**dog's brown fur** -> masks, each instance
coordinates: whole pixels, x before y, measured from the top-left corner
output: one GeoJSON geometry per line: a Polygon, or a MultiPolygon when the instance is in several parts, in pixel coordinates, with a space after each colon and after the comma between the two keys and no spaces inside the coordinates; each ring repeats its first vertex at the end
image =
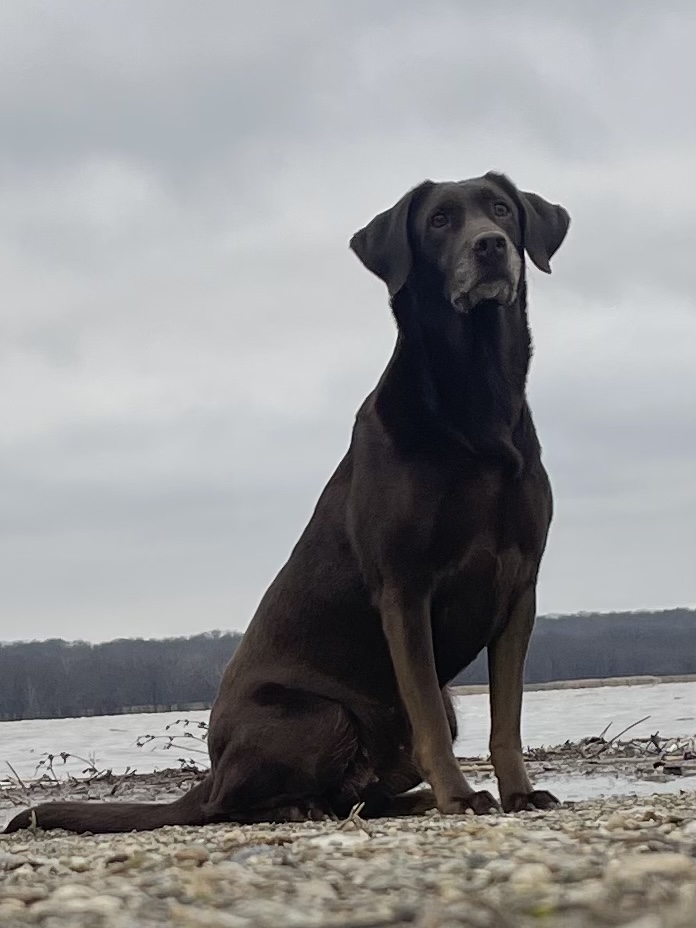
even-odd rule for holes
{"type": "MultiPolygon", "coordinates": [[[[387,283],[399,333],[394,353],[379,383],[358,412],[349,449],[322,494],[310,522],[288,560],[264,596],[242,642],[226,670],[211,715],[209,742],[211,769],[205,780],[173,804],[61,803],[39,805],[34,811],[39,827],[101,832],[154,828],[162,825],[293,820],[317,814],[343,816],[360,800],[369,816],[411,810],[418,805],[402,795],[425,779],[441,812],[486,811],[497,805],[490,793],[474,791],[464,778],[451,749],[457,728],[445,684],[488,647],[492,723],[490,747],[504,810],[549,807],[557,802],[549,793],[532,790],[522,759],[520,729],[524,661],[534,620],[537,575],[552,514],[551,491],[525,394],[530,347],[526,308],[525,253],[545,272],[569,225],[568,213],[533,194],[520,193],[503,175],[490,174],[468,182],[421,185],[355,235],[350,245],[363,263],[387,283]]],[[[30,824],[30,812],[21,812],[5,829],[12,832],[30,824]]]]}

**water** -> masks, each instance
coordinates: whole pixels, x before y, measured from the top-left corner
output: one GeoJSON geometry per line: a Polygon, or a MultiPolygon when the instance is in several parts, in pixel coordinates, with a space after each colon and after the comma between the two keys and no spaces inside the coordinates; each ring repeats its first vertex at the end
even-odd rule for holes
{"type": "MultiPolygon", "coordinates": [[[[83,759],[69,758],[64,764],[59,757],[54,762],[57,775],[82,775],[87,761],[94,762],[98,770],[110,769],[120,774],[128,767],[142,773],[177,765],[180,757],[192,757],[205,761],[205,756],[192,751],[204,747],[192,739],[179,741],[179,746],[171,750],[162,749],[165,742],[157,740],[143,747],[135,745],[139,735],[166,735],[166,726],[184,716],[194,721],[207,721],[208,712],[142,714],[65,719],[0,722],[0,777],[10,774],[9,763],[21,778],[31,779],[37,776],[37,766],[44,755],[65,752],[83,759]]],[[[696,682],[689,682],[532,692],[524,696],[523,742],[532,748],[600,734],[611,721],[610,737],[645,716],[651,717],[631,730],[630,736],[643,737],[657,731],[665,736],[692,736],[696,731],[696,682]]],[[[537,787],[553,789],[567,799],[631,792],[639,794],[696,787],[695,781],[678,779],[668,784],[632,780],[614,776],[573,777],[552,775],[536,781],[537,787]]],[[[457,697],[455,701],[461,735],[454,747],[459,756],[473,756],[486,754],[489,729],[488,696],[482,694],[457,697]]],[[[481,788],[491,788],[491,781],[480,782],[481,788]]]]}
{"type": "MultiPolygon", "coordinates": [[[[684,683],[661,683],[632,686],[615,686],[581,689],[549,690],[526,693],[524,697],[523,742],[530,747],[558,744],[600,734],[612,722],[607,738],[618,735],[623,729],[646,716],[651,717],[627,733],[626,737],[645,737],[658,731],[665,737],[687,737],[696,733],[696,681],[684,683]]],[[[459,698],[457,708],[461,734],[455,745],[455,750],[460,756],[486,754],[489,731],[488,697],[484,694],[459,698]]]]}

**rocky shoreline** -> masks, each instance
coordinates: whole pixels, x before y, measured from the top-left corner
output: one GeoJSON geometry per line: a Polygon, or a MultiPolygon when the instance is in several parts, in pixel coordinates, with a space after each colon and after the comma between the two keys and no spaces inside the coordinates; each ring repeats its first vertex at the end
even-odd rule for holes
{"type": "MultiPolygon", "coordinates": [[[[568,803],[551,813],[445,817],[438,815],[376,820],[247,826],[167,827],[154,832],[81,837],[63,832],[22,832],[0,838],[0,924],[5,928],[156,928],[161,925],[188,928],[376,928],[380,926],[427,928],[526,928],[539,925],[556,928],[692,928],[696,915],[696,791],[684,789],[667,795],[625,796],[568,803]]],[[[17,808],[53,798],[174,799],[203,773],[193,770],[175,770],[140,776],[97,775],[89,779],[6,784],[0,791],[0,821],[6,821],[17,808]]],[[[615,745],[595,740],[531,752],[528,761],[537,774],[545,770],[586,776],[605,771],[600,759],[616,770],[632,770],[634,777],[668,776],[655,767],[655,758],[628,744],[615,745]]],[[[460,761],[476,777],[486,773],[486,761],[472,758],[460,761]]],[[[694,782],[686,775],[675,780],[674,788],[694,782]]]]}
{"type": "Polygon", "coordinates": [[[166,925],[188,928],[377,928],[381,926],[431,928],[526,928],[542,924],[551,928],[691,928],[696,913],[695,792],[641,798],[622,797],[570,804],[550,813],[445,817],[435,814],[414,818],[253,826],[167,827],[154,832],[81,837],[63,832],[23,832],[0,838],[0,923],[5,928],[38,925],[48,928],[149,928],[166,925]]]}

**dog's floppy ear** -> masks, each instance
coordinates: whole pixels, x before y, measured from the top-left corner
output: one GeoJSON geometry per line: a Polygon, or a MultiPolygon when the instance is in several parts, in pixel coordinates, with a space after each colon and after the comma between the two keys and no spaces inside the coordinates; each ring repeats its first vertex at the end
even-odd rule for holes
{"type": "Polygon", "coordinates": [[[570,224],[570,216],[562,206],[550,203],[537,194],[518,190],[506,176],[494,173],[487,175],[516,199],[522,214],[524,239],[524,247],[535,266],[546,273],[551,273],[550,259],[563,242],[570,224]]]}
{"type": "Polygon", "coordinates": [[[534,264],[545,273],[551,273],[549,260],[561,245],[567,233],[570,222],[570,216],[562,206],[550,203],[535,193],[519,191],[519,198],[524,214],[524,238],[525,248],[534,264]]]}
{"type": "Polygon", "coordinates": [[[408,230],[409,213],[415,195],[432,183],[427,181],[406,194],[391,208],[379,214],[365,227],[354,234],[350,241],[350,246],[365,267],[381,279],[387,286],[391,299],[403,288],[410,273],[412,264],[412,256],[408,230]]]}

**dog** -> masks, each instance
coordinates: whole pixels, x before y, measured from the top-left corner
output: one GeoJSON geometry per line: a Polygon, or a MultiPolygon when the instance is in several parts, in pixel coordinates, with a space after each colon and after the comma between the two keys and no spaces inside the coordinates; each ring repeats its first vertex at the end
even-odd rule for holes
{"type": "Polygon", "coordinates": [[[378,384],[357,413],[349,449],[325,487],[307,527],[264,597],[225,673],[211,712],[209,735],[210,770],[205,779],[174,803],[48,803],[18,814],[5,829],[9,833],[30,825],[98,833],[150,829],[169,824],[279,822],[324,816],[343,817],[360,801],[365,816],[390,815],[435,806],[442,814],[485,813],[499,807],[491,793],[472,789],[452,752],[457,725],[446,685],[486,647],[490,676],[491,752],[503,811],[552,808],[558,801],[550,792],[533,789],[525,769],[520,732],[524,662],[535,618],[537,576],[552,515],[552,494],[525,393],[531,349],[527,314],[526,257],[546,274],[571,222],[565,209],[518,188],[502,173],[460,182],[424,182],[354,235],[350,246],[365,267],[386,284],[398,332],[395,350],[378,384]]]}

